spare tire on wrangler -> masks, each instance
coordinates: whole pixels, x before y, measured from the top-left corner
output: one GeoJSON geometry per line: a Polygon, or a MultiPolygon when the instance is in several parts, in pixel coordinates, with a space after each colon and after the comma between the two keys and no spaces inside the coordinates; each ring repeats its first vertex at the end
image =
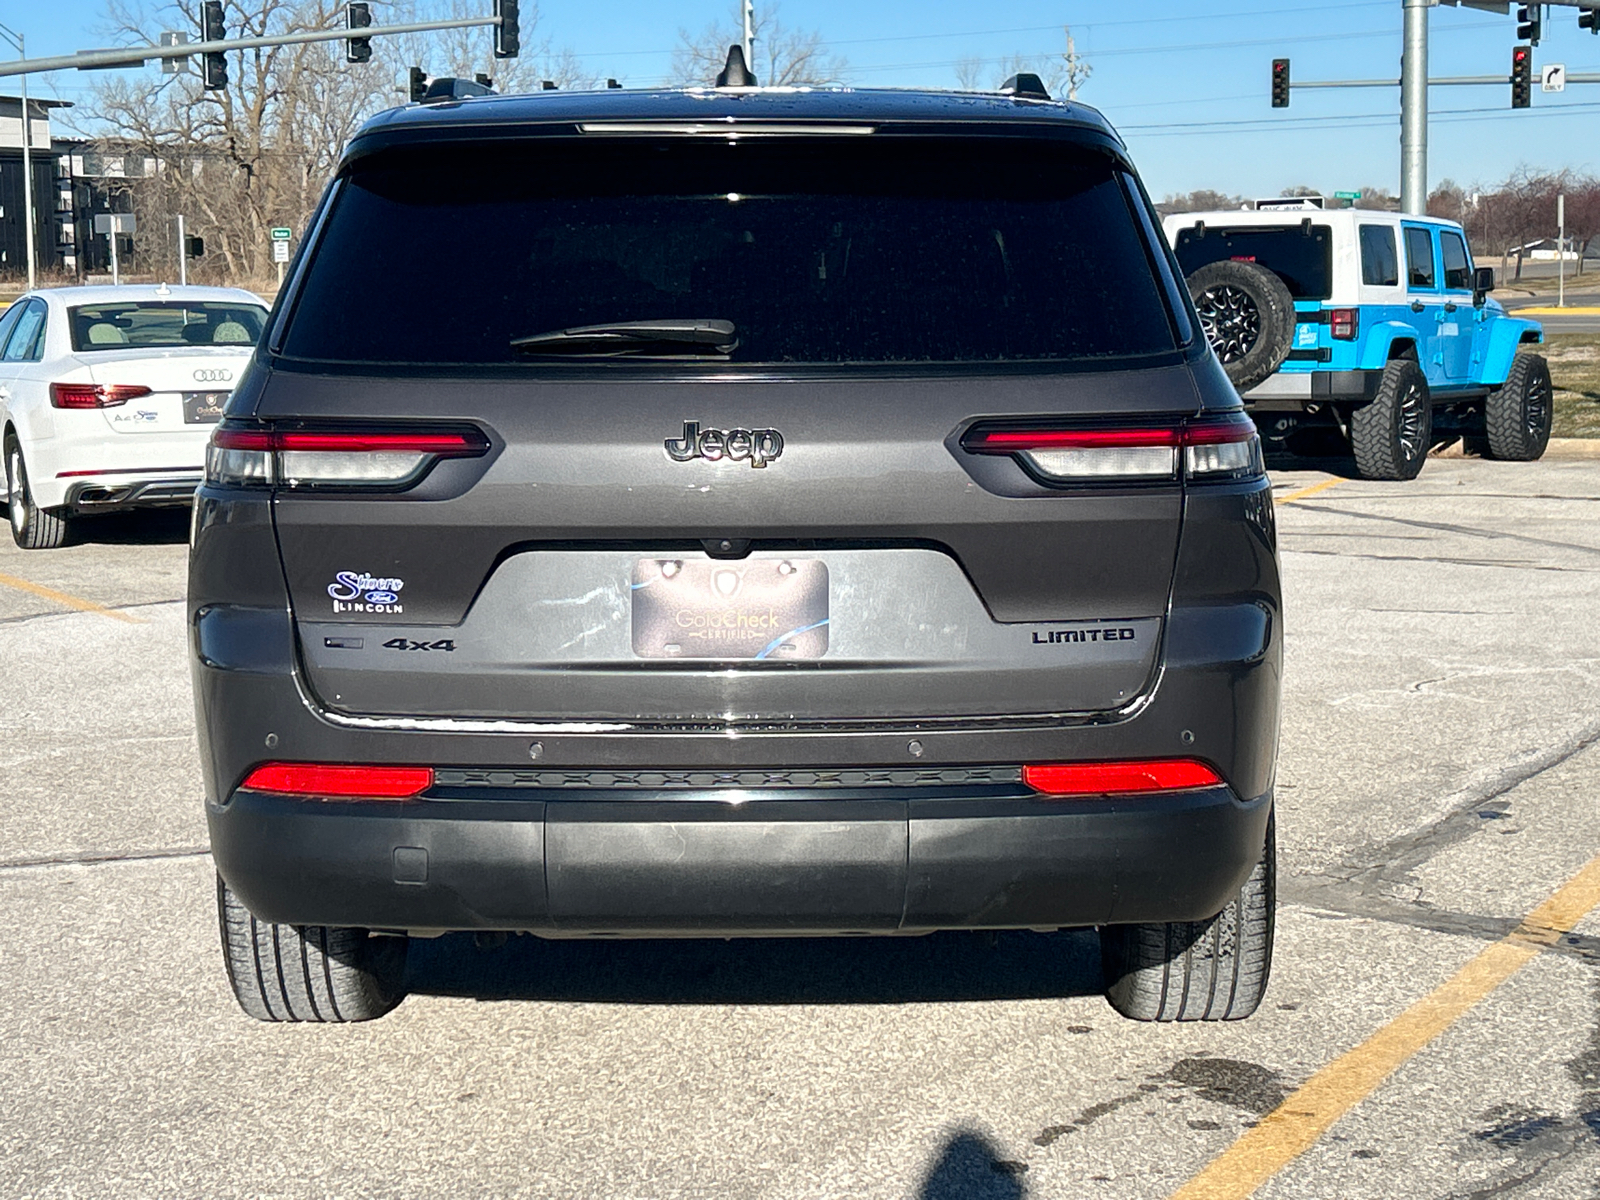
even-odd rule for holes
{"type": "Polygon", "coordinates": [[[1196,270],[1186,279],[1206,336],[1236,389],[1243,392],[1258,385],[1279,368],[1291,349],[1295,320],[1292,296],[1281,279],[1267,268],[1249,262],[1217,261],[1196,270]]]}

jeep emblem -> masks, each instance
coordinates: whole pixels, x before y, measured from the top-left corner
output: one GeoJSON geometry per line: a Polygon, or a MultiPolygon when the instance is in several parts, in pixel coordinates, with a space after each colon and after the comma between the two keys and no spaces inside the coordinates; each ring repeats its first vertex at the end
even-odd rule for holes
{"type": "Polygon", "coordinates": [[[682,437],[667,439],[664,444],[667,454],[674,461],[686,462],[698,457],[714,462],[725,458],[735,461],[748,460],[754,468],[762,468],[782,455],[785,440],[776,429],[701,429],[698,422],[685,421],[682,437]]]}

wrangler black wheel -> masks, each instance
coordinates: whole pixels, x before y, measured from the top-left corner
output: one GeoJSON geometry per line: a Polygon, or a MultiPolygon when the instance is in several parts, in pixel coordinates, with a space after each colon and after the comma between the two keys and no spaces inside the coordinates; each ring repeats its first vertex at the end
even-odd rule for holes
{"type": "Polygon", "coordinates": [[[1378,480],[1411,480],[1419,474],[1432,441],[1432,403],[1426,377],[1414,359],[1395,359],[1386,364],[1374,399],[1351,413],[1350,438],[1358,472],[1363,478],[1378,480]]]}
{"type": "Polygon", "coordinates": [[[1518,353],[1504,385],[1489,396],[1485,408],[1486,441],[1490,457],[1510,461],[1532,461],[1541,458],[1547,446],[1553,421],[1553,387],[1546,360],[1538,354],[1518,353]]]}
{"type": "Polygon", "coordinates": [[[1235,388],[1242,392],[1256,386],[1278,369],[1291,349],[1295,319],[1292,296],[1280,278],[1271,271],[1254,263],[1219,261],[1197,269],[1187,280],[1204,332],[1235,388]]]}

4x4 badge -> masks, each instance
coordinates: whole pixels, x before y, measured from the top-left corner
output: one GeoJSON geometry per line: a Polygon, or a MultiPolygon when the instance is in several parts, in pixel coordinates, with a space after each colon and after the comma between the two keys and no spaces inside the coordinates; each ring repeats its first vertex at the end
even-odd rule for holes
{"type": "Polygon", "coordinates": [[[748,460],[753,468],[762,468],[782,455],[784,444],[783,436],[774,429],[701,429],[698,422],[684,421],[683,437],[665,439],[665,450],[672,460],[686,462],[698,457],[714,462],[725,458],[736,461],[748,460]]]}

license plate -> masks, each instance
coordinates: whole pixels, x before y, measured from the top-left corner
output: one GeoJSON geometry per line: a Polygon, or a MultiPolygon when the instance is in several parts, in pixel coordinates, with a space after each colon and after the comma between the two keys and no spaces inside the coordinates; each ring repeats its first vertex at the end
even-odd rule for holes
{"type": "Polygon", "coordinates": [[[222,392],[182,392],[184,420],[187,424],[212,423],[219,422],[223,415],[223,409],[230,393],[222,390],[222,392]]]}
{"type": "Polygon", "coordinates": [[[825,563],[816,560],[776,559],[729,561],[646,559],[635,562],[632,583],[632,644],[635,655],[646,658],[788,660],[818,659],[828,651],[828,571],[825,563]]]}

